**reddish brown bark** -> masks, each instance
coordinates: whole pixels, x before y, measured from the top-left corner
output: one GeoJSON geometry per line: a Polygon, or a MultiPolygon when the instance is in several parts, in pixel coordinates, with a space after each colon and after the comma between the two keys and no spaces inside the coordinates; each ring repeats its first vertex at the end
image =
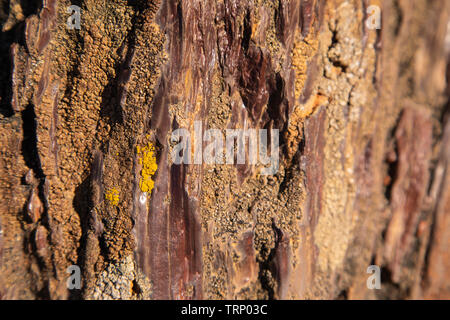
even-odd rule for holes
{"type": "Polygon", "coordinates": [[[44,1],[37,7],[14,0],[2,2],[2,67],[0,99],[0,299],[69,299],[367,299],[448,298],[450,281],[447,275],[450,201],[449,188],[449,33],[450,7],[446,1],[266,0],[81,1],[81,30],[71,30],[66,27],[68,1],[44,1]],[[174,164],[170,159],[172,131],[183,127],[193,132],[195,120],[202,122],[203,132],[209,129],[278,129],[280,133],[280,168],[273,176],[260,175],[261,165],[174,164]],[[150,144],[156,147],[155,188],[146,196],[141,188],[142,168],[137,148],[150,144]],[[83,270],[83,289],[71,291],[66,288],[67,267],[76,264],[83,270]],[[382,290],[371,290],[366,287],[367,267],[374,263],[382,268],[382,290]],[[366,24],[369,5],[379,6],[382,13],[381,30],[370,30],[366,24]],[[117,205],[104,196],[113,190],[119,195],[117,205]]]}

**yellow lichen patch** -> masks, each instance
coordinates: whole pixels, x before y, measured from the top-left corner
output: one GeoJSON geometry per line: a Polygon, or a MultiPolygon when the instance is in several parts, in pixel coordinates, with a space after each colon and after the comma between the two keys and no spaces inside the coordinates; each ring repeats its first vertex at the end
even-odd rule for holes
{"type": "Polygon", "coordinates": [[[310,32],[309,36],[304,39],[301,39],[301,33],[297,30],[295,38],[295,42],[292,51],[292,62],[295,72],[295,96],[296,100],[299,99],[304,87],[306,81],[307,75],[307,70],[308,64],[311,59],[316,53],[318,49],[318,40],[314,38],[314,32],[310,32]]]}
{"type": "Polygon", "coordinates": [[[111,205],[116,206],[118,205],[119,201],[119,193],[117,189],[116,188],[112,188],[107,191],[105,195],[106,200],[108,200],[111,205]]]}
{"type": "Polygon", "coordinates": [[[144,147],[137,146],[137,152],[139,159],[139,163],[142,167],[141,172],[141,177],[139,185],[141,191],[150,194],[154,186],[154,182],[152,178],[155,173],[157,169],[156,156],[156,151],[154,145],[150,142],[144,147]]]}

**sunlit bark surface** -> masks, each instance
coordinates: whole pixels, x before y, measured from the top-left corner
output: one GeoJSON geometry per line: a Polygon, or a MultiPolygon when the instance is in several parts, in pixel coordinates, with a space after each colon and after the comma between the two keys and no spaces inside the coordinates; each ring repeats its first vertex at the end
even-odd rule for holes
{"type": "Polygon", "coordinates": [[[450,229],[450,121],[449,104],[450,2],[445,0],[188,0],[134,1],[118,0],[40,1],[2,0],[0,4],[1,34],[0,57],[0,299],[367,299],[450,298],[449,258],[450,229]],[[279,168],[274,174],[264,175],[262,164],[173,163],[171,133],[180,128],[193,133],[200,126],[200,135],[210,129],[279,130],[279,168]],[[367,268],[372,265],[381,267],[381,290],[369,290],[367,268]],[[68,267],[75,265],[81,269],[81,289],[67,289],[68,267]],[[67,10],[72,4],[80,8],[80,27],[72,28],[77,11],[67,10]],[[382,15],[378,29],[375,15],[382,15]]]}

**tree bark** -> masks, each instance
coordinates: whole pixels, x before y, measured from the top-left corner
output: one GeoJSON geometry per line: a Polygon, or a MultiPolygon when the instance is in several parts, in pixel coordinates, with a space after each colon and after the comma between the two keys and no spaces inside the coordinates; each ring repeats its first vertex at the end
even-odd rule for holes
{"type": "Polygon", "coordinates": [[[450,2],[443,0],[220,0],[190,0],[133,1],[117,0],[40,1],[2,0],[1,15],[0,166],[0,299],[450,299],[449,255],[450,209],[450,113],[449,104],[450,2]],[[256,129],[279,130],[279,169],[272,175],[262,175],[263,164],[175,164],[171,157],[174,147],[173,134],[178,128],[194,133],[201,123],[201,136],[207,129],[256,129]],[[367,284],[371,264],[381,267],[381,290],[371,290],[367,284]],[[80,266],[82,288],[68,289],[69,266],[80,266]],[[381,8],[381,29],[372,29],[367,21],[377,16],[369,8],[381,8]],[[74,12],[67,9],[72,5],[80,7],[80,28],[69,28],[74,12]]]}

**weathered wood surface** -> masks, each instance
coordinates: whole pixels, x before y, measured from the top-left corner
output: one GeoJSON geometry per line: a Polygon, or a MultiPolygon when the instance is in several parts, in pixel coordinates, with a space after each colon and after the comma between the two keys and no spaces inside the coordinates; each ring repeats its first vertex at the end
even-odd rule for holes
{"type": "Polygon", "coordinates": [[[450,206],[449,182],[450,136],[449,100],[450,6],[448,1],[404,0],[277,0],[244,0],[78,1],[81,11],[81,29],[69,30],[67,25],[69,1],[46,1],[33,5],[15,0],[2,1],[0,124],[0,299],[67,299],[363,299],[450,298],[449,258],[450,206]],[[280,166],[276,175],[262,176],[258,165],[175,165],[170,160],[172,131],[183,127],[193,132],[196,120],[206,129],[280,129],[280,166]],[[157,168],[152,192],[144,194],[142,169],[148,164],[137,150],[154,145],[157,168]],[[82,290],[66,290],[67,268],[71,265],[82,267],[82,290]],[[366,285],[368,265],[382,267],[382,290],[369,290],[366,285]],[[369,5],[380,6],[382,14],[381,30],[369,30],[365,23],[369,5]]]}

